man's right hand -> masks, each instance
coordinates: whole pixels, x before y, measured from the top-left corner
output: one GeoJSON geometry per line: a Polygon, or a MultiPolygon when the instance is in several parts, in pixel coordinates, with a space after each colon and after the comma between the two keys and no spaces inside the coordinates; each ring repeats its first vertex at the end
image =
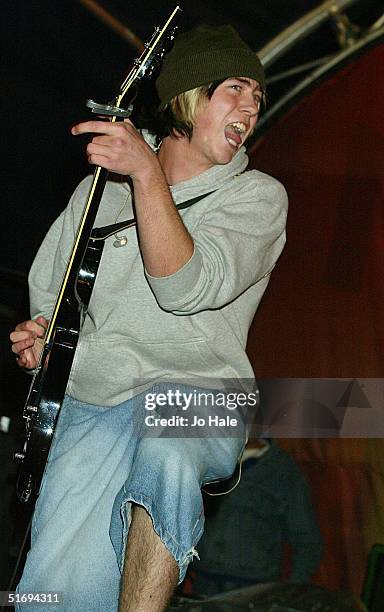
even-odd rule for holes
{"type": "Polygon", "coordinates": [[[23,368],[34,369],[37,365],[43,345],[43,339],[48,325],[48,321],[44,317],[40,316],[33,320],[25,321],[17,325],[14,331],[10,335],[10,339],[12,343],[12,352],[16,354],[18,365],[23,368]]]}

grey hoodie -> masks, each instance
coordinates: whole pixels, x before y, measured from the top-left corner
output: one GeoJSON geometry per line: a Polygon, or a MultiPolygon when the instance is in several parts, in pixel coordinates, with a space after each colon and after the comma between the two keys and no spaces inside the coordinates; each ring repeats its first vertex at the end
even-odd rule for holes
{"type": "MultiPolygon", "coordinates": [[[[101,263],[71,371],[67,392],[78,400],[97,405],[113,406],[135,395],[150,383],[160,380],[172,380],[210,378],[254,378],[253,371],[245,352],[248,329],[268,282],[270,274],[284,246],[287,205],[286,191],[278,181],[256,170],[243,172],[249,160],[243,147],[229,164],[214,167],[191,179],[172,186],[171,191],[176,204],[215,190],[212,194],[180,212],[184,222],[194,241],[194,252],[190,260],[176,273],[166,277],[155,278],[146,273],[138,246],[136,227],[125,230],[129,242],[122,248],[113,247],[114,237],[107,238],[101,263]]],[[[88,176],[76,189],[67,207],[51,227],[37,254],[29,275],[31,311],[32,319],[41,314],[49,319],[66,265],[80,217],[92,179],[88,176]]],[[[98,227],[133,217],[129,186],[125,183],[110,180],[107,184],[96,221],[98,227]]]]}

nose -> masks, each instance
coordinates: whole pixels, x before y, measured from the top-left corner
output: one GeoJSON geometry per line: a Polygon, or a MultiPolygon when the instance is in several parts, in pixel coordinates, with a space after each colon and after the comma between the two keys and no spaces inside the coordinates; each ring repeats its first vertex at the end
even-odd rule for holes
{"type": "Polygon", "coordinates": [[[241,111],[251,117],[258,115],[260,110],[260,102],[254,98],[253,93],[249,92],[242,98],[241,105],[241,111]]]}

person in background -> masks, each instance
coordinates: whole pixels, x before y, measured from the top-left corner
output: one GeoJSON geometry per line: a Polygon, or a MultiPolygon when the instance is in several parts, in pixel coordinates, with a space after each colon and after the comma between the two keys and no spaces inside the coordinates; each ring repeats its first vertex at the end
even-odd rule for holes
{"type": "Polygon", "coordinates": [[[234,490],[227,494],[214,497],[205,496],[206,523],[204,533],[198,547],[200,560],[194,560],[192,566],[193,594],[208,596],[261,583],[279,582],[283,580],[283,565],[284,545],[289,544],[291,555],[288,582],[307,583],[317,569],[322,556],[322,539],[311,500],[308,485],[293,459],[272,440],[251,439],[246,448],[243,455],[241,480],[234,490]]]}

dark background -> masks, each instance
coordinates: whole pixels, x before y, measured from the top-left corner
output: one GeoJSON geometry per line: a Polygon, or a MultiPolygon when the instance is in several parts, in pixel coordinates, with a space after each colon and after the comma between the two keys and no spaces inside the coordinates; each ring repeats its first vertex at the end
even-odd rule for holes
{"type": "MultiPolygon", "coordinates": [[[[69,130],[73,122],[90,117],[84,102],[89,97],[101,102],[110,100],[117,93],[119,85],[138,52],[109,29],[76,0],[16,0],[3,5],[0,36],[2,47],[1,80],[2,84],[1,106],[3,165],[2,189],[2,217],[0,247],[0,266],[24,272],[28,270],[35,252],[50,224],[64,207],[74,187],[89,171],[84,156],[84,142],[71,136],[69,130]]],[[[313,0],[250,0],[230,1],[195,0],[181,3],[183,8],[179,29],[184,30],[202,22],[214,24],[232,23],[252,49],[257,50],[283,29],[319,3],[313,0]]],[[[103,0],[102,4],[144,41],[148,40],[155,26],[163,23],[175,5],[174,1],[126,0],[103,0]]],[[[327,24],[293,51],[293,62],[301,63],[314,56],[321,56],[338,47],[331,27],[327,24]]],[[[347,12],[360,25],[369,25],[380,15],[382,4],[377,0],[362,0],[347,12]]],[[[269,91],[272,101],[280,92],[276,86],[269,91]]],[[[284,67],[284,60],[272,68],[274,72],[284,67]]]]}

